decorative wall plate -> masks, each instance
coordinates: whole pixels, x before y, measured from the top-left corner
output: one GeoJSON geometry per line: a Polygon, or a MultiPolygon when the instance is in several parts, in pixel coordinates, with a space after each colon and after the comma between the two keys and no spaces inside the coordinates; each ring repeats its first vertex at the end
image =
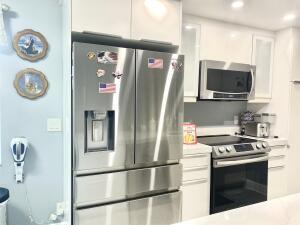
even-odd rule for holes
{"type": "Polygon", "coordinates": [[[34,31],[30,29],[26,29],[24,30],[19,32],[15,35],[13,43],[13,46],[19,57],[29,61],[34,62],[44,58],[47,53],[48,48],[48,44],[46,39],[45,38],[41,33],[34,31]]]}
{"type": "Polygon", "coordinates": [[[48,88],[48,82],[44,74],[41,72],[37,70],[31,68],[27,68],[17,73],[16,77],[14,81],[14,86],[20,96],[30,99],[35,99],[40,97],[44,95],[46,92],[48,88]]]}

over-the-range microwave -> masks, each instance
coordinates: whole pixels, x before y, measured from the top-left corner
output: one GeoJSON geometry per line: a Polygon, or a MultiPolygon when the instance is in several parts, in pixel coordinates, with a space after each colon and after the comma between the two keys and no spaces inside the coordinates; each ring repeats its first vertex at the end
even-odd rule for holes
{"type": "Polygon", "coordinates": [[[245,101],[250,100],[254,98],[255,86],[256,71],[256,67],[248,64],[244,64],[229,62],[218,61],[208,60],[201,60],[200,63],[200,68],[199,87],[198,100],[228,100],[245,101]]]}

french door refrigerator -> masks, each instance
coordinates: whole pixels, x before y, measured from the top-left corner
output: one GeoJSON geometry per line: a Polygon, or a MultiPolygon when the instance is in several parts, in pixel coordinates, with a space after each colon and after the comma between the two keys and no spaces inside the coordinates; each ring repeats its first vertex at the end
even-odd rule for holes
{"type": "Polygon", "coordinates": [[[73,121],[73,225],[154,225],[171,224],[181,220],[181,194],[179,190],[182,178],[181,166],[178,162],[182,156],[183,91],[183,56],[174,54],[74,42],[73,47],[73,71],[72,75],[73,121]]]}

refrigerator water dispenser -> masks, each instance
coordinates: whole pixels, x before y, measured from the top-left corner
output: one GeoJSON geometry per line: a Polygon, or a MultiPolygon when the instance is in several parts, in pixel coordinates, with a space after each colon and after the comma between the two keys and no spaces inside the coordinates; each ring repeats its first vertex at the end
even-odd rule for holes
{"type": "Polygon", "coordinates": [[[85,139],[86,147],[85,152],[104,151],[113,151],[114,149],[114,138],[115,112],[113,111],[100,112],[98,111],[85,111],[85,139]]]}

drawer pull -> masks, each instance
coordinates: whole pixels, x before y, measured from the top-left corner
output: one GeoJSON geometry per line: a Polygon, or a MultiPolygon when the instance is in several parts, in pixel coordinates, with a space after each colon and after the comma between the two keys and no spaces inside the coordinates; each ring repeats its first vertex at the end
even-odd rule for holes
{"type": "Polygon", "coordinates": [[[208,165],[203,166],[197,167],[192,167],[183,169],[183,172],[187,172],[191,171],[200,170],[208,169],[208,165]]]}
{"type": "Polygon", "coordinates": [[[280,159],[285,158],[285,155],[279,155],[277,156],[269,156],[269,160],[276,159],[280,159]]]}
{"type": "Polygon", "coordinates": [[[185,158],[195,158],[204,157],[208,157],[208,155],[203,153],[199,153],[197,154],[186,154],[182,157],[185,158]]]}
{"type": "Polygon", "coordinates": [[[205,178],[201,179],[187,181],[185,181],[184,180],[183,185],[188,185],[200,183],[206,183],[208,180],[205,178]]]}
{"type": "Polygon", "coordinates": [[[283,165],[279,166],[275,166],[267,168],[270,170],[277,169],[283,169],[286,167],[283,165]]]}

